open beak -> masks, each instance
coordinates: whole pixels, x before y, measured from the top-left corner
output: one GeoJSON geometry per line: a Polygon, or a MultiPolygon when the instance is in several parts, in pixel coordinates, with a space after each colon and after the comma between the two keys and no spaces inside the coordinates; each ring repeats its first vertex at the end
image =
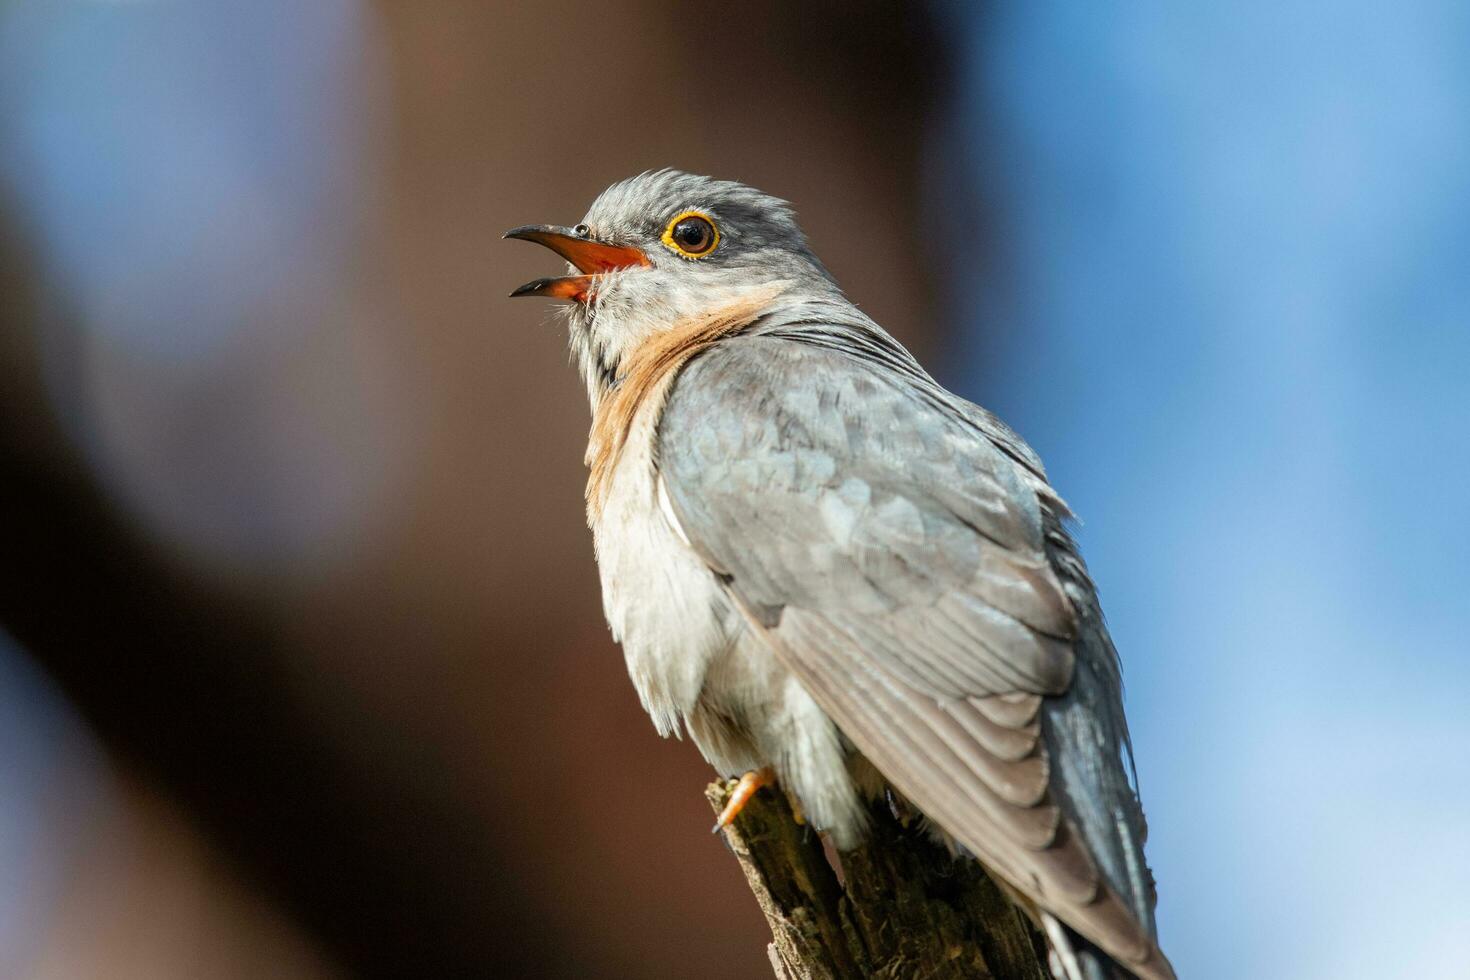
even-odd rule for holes
{"type": "Polygon", "coordinates": [[[507,231],[502,238],[532,241],[552,250],[576,267],[583,275],[540,279],[524,284],[511,292],[510,296],[540,296],[585,302],[596,276],[614,270],[651,265],[643,251],[635,247],[602,243],[563,227],[547,225],[527,225],[507,231]]]}

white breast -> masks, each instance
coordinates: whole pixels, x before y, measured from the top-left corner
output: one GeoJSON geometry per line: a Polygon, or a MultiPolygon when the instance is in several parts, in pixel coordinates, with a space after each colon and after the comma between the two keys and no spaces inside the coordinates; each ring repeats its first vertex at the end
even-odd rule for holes
{"type": "Polygon", "coordinates": [[[712,573],[689,547],[663,494],[652,461],[656,411],[642,411],[633,423],[592,526],[602,585],[605,613],[614,636],[623,647],[629,673],[644,706],[662,735],[675,734],[696,705],[711,662],[729,649],[743,625],[712,573]]]}
{"type": "Polygon", "coordinates": [[[662,736],[689,730],[706,759],[725,776],[773,764],[783,785],[800,799],[813,825],[832,834],[841,847],[855,843],[864,825],[864,811],[846,763],[846,751],[835,725],[747,624],[710,569],[695,552],[672,507],[653,462],[657,425],[670,372],[651,396],[636,403],[615,453],[602,452],[619,429],[594,423],[594,440],[590,446],[589,517],[598,559],[606,617],[624,652],[629,673],[644,707],[662,736]]]}

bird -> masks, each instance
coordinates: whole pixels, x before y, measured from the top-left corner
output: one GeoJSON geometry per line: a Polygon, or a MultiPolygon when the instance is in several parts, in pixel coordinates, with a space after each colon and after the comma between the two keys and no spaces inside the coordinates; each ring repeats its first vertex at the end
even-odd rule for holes
{"type": "Polygon", "coordinates": [[[741,183],[663,168],[612,184],[574,226],[526,225],[504,235],[543,245],[567,260],[567,275],[530,281],[510,294],[563,300],[573,360],[584,378],[591,410],[586,498],[606,617],[643,707],[662,736],[686,733],[717,772],[741,779],[716,828],[730,822],[753,791],[775,782],[840,852],[863,840],[871,801],[891,792],[959,853],[978,860],[1048,940],[1050,969],[1059,980],[1167,980],[1176,976],[1157,939],[1155,883],[1144,858],[1146,830],[1122,700],[1121,666],[1094,585],[1070,530],[1072,514],[1029,445],[995,415],[942,387],[899,342],[850,301],[808,243],[789,203],[741,183]]]}

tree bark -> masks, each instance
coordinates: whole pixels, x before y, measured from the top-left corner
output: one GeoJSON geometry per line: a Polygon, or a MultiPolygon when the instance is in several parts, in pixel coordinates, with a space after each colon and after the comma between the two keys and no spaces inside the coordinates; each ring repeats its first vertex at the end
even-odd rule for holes
{"type": "MultiPolygon", "coordinates": [[[[870,832],[862,846],[837,856],[814,830],[798,822],[784,794],[772,787],[759,791],[724,834],[773,932],[768,952],[777,980],[850,980],[854,978],[949,980],[988,978],[995,980],[1048,980],[1044,940],[973,859],[956,859],[913,821],[903,820],[886,805],[872,807],[870,832]]],[[[706,795],[717,813],[723,806],[736,782],[719,780],[707,787],[706,795]]]]}

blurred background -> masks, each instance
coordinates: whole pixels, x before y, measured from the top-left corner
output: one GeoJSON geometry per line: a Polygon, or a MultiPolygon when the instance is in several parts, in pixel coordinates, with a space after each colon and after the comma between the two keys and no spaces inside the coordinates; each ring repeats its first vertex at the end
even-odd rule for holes
{"type": "Polygon", "coordinates": [[[706,768],[693,747],[656,738],[603,624],[581,496],[586,400],[546,309],[504,294],[554,267],[549,255],[498,238],[521,222],[574,222],[606,183],[665,164],[742,180],[794,201],[815,247],[852,296],[956,390],[1001,413],[1034,444],[1085,524],[1080,532],[1122,653],[1166,948],[1183,977],[1470,977],[1470,657],[1470,437],[1470,7],[1451,1],[1133,5],[1114,11],[1049,2],[986,5],[567,3],[561,4],[6,0],[0,27],[0,977],[512,976],[741,978],[766,976],[765,927],[734,863],[707,831],[706,768]]]}

